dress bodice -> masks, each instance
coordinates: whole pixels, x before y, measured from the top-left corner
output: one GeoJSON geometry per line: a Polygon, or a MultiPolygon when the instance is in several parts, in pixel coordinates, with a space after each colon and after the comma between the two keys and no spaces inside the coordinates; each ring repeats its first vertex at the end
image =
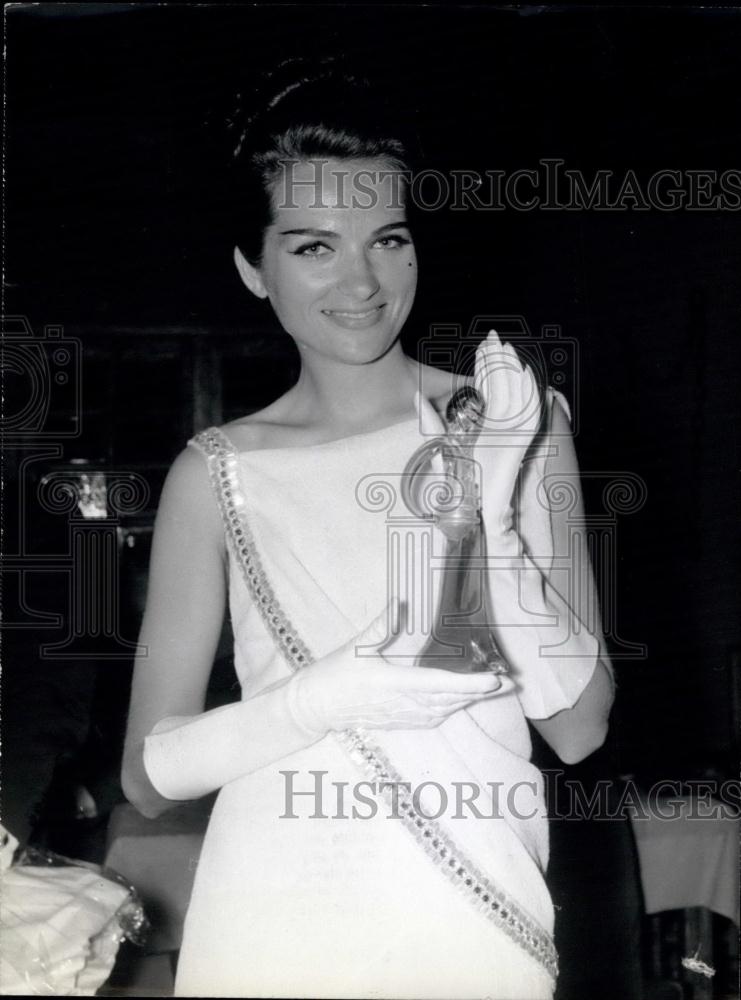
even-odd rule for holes
{"type": "MultiPolygon", "coordinates": [[[[360,631],[382,610],[389,597],[387,582],[387,539],[389,519],[400,515],[399,479],[407,460],[421,441],[415,419],[380,430],[309,447],[296,447],[239,452],[237,470],[248,519],[267,577],[280,594],[282,605],[315,656],[322,656],[360,631]],[[392,505],[378,503],[379,490],[392,505]]],[[[250,645],[261,631],[249,609],[250,598],[239,585],[233,560],[230,569],[230,606],[237,643],[236,668],[245,691],[252,691],[264,665],[255,661],[250,645]]]]}

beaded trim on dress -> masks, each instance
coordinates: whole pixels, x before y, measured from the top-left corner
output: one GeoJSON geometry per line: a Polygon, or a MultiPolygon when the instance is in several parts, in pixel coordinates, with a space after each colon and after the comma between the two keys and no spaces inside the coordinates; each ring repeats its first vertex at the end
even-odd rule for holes
{"type": "MultiPolygon", "coordinates": [[[[446,878],[459,888],[474,905],[530,955],[539,961],[554,980],[557,974],[557,957],[551,936],[514,899],[497,887],[469,861],[438,823],[418,813],[414,807],[411,793],[405,790],[403,780],[379,748],[372,744],[363,730],[357,729],[333,734],[350,756],[374,780],[380,779],[398,789],[399,813],[404,826],[415,838],[446,878]]],[[[211,481],[226,529],[226,535],[246,585],[269,632],[290,668],[295,671],[313,662],[314,658],[283,611],[265,573],[247,518],[246,505],[239,480],[237,455],[229,439],[217,428],[209,428],[189,441],[206,456],[211,481]]],[[[390,798],[391,790],[381,793],[390,798]]]]}

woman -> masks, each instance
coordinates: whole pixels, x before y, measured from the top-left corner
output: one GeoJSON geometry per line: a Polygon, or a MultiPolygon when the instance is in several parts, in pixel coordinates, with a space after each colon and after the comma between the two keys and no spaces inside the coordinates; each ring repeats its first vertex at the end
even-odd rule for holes
{"type": "Polygon", "coordinates": [[[157,519],[141,641],[148,651],[136,665],[123,774],[125,793],[145,815],[154,816],[175,802],[220,790],[200,859],[181,951],[176,990],[180,995],[446,997],[550,997],[556,969],[551,937],[552,907],[541,875],[547,859],[546,824],[538,773],[529,763],[528,714],[564,759],[577,760],[603,741],[612,692],[598,637],[573,627],[577,617],[554,588],[546,549],[564,528],[534,500],[548,445],[560,434],[555,471],[575,472],[566,416],[551,392],[546,394],[546,433],[537,447],[532,375],[492,333],[478,355],[476,379],[505,449],[476,445],[495,619],[498,639],[512,670],[505,680],[490,672],[466,674],[414,665],[439,588],[440,534],[398,509],[398,480],[415,449],[442,425],[439,417],[457,383],[452,376],[405,357],[398,339],[415,295],[417,260],[405,199],[406,148],[375,122],[366,91],[328,73],[287,86],[252,123],[237,155],[252,224],[233,252],[245,287],[269,303],[301,354],[298,383],[265,410],[198,436],[176,460],[165,483],[157,519]],[[227,603],[231,615],[242,701],[204,713],[204,694],[227,603]],[[395,508],[379,511],[373,484],[381,481],[395,508]],[[514,531],[509,507],[518,475],[521,483],[514,531]],[[394,560],[400,524],[409,560],[394,560]],[[536,458],[519,472],[527,449],[536,458]]]}

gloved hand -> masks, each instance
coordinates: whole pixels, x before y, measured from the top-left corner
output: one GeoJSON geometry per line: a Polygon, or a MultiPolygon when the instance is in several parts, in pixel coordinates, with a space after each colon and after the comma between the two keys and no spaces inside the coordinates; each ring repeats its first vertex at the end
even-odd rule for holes
{"type": "Polygon", "coordinates": [[[512,498],[523,459],[541,422],[541,399],[535,379],[529,367],[521,363],[513,347],[500,341],[496,331],[492,330],[477,350],[474,383],[485,401],[486,407],[472,455],[481,468],[480,497],[482,515],[487,531],[487,538],[491,546],[494,536],[508,532],[511,526],[512,498]]]}
{"type": "Polygon", "coordinates": [[[295,721],[315,739],[328,731],[359,727],[374,729],[428,728],[437,726],[452,713],[504,689],[511,690],[511,683],[494,674],[459,674],[440,669],[390,663],[381,656],[356,656],[356,647],[380,646],[387,637],[386,627],[388,615],[385,610],[361,634],[332,653],[294,675],[289,684],[288,704],[295,721]]]}

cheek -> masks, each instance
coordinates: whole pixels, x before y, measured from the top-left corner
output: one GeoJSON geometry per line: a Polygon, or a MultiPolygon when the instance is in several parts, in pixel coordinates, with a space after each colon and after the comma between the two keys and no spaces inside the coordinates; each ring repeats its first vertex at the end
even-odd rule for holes
{"type": "Polygon", "coordinates": [[[315,300],[324,283],[320,274],[316,273],[307,273],[305,269],[294,267],[290,261],[285,264],[276,268],[270,275],[266,285],[271,303],[276,311],[283,314],[295,314],[301,311],[315,300]]]}
{"type": "Polygon", "coordinates": [[[404,323],[412,310],[416,294],[417,280],[416,267],[409,267],[404,263],[401,273],[397,274],[393,289],[395,303],[392,315],[396,324],[404,323]]]}
{"type": "Polygon", "coordinates": [[[415,295],[417,286],[417,277],[418,279],[416,259],[407,261],[401,271],[400,279],[404,290],[405,298],[409,299],[413,299],[415,295]]]}
{"type": "Polygon", "coordinates": [[[416,287],[418,271],[418,263],[416,254],[412,248],[412,252],[401,269],[404,279],[411,287],[413,292],[416,287]]]}
{"type": "Polygon", "coordinates": [[[383,281],[387,288],[393,288],[400,295],[406,297],[414,294],[417,283],[417,260],[413,257],[398,261],[389,262],[383,281]]]}

